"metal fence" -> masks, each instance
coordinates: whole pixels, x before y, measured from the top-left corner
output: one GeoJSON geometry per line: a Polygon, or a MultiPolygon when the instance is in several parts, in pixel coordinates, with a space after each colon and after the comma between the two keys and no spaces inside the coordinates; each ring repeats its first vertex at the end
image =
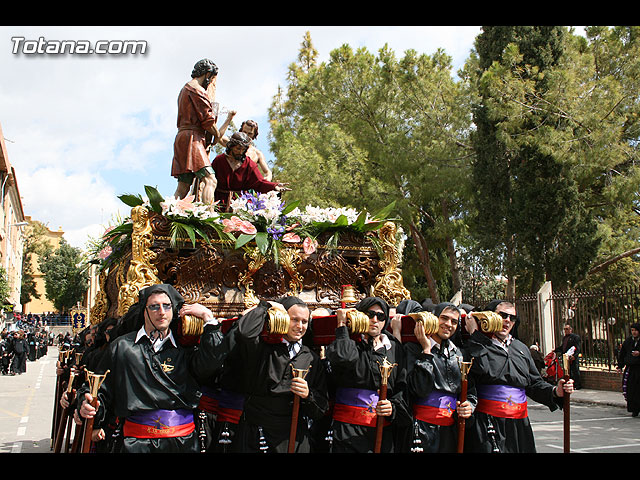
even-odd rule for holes
{"type": "Polygon", "coordinates": [[[604,288],[599,291],[587,291],[581,290],[562,292],[556,292],[552,293],[554,323],[556,327],[556,343],[561,343],[563,334],[562,327],[568,323],[581,339],[581,366],[588,367],[596,367],[614,370],[617,364],[617,354],[622,343],[630,334],[630,324],[640,321],[640,288],[636,286],[622,288],[610,289],[604,288]]]}
{"type": "MultiPolygon", "coordinates": [[[[613,371],[617,364],[617,354],[622,343],[630,334],[630,325],[635,322],[640,322],[640,285],[630,287],[589,291],[581,290],[551,292],[551,320],[553,327],[555,346],[560,345],[563,337],[563,326],[568,323],[581,339],[581,367],[595,367],[613,371]]],[[[514,303],[521,320],[518,330],[518,337],[527,345],[538,343],[541,337],[540,330],[541,320],[538,297],[535,293],[505,300],[514,303]]],[[[476,299],[469,303],[480,309],[490,301],[485,299],[476,299]]]]}

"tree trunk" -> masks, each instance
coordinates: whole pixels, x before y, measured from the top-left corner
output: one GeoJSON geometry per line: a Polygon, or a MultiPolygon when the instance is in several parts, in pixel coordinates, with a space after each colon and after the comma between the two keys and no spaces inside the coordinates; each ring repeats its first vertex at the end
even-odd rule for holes
{"type": "Polygon", "coordinates": [[[424,237],[414,223],[410,220],[409,225],[416,250],[420,259],[422,268],[426,278],[430,294],[431,299],[435,304],[440,303],[437,287],[430,268],[429,251],[424,237]]]}
{"type": "MultiPolygon", "coordinates": [[[[462,286],[457,262],[456,253],[452,238],[450,235],[446,235],[445,239],[448,253],[451,271],[453,291],[455,293],[461,290],[462,286]]],[[[448,203],[446,199],[442,199],[441,204],[443,217],[445,222],[450,223],[448,208],[448,203]]]]}

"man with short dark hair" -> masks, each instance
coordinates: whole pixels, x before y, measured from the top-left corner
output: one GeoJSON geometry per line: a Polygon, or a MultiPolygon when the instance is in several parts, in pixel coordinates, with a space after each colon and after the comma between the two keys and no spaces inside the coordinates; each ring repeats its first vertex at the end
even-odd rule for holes
{"type": "MultiPolygon", "coordinates": [[[[119,419],[123,425],[122,452],[134,453],[153,452],[199,452],[198,439],[192,411],[198,406],[200,394],[196,376],[207,376],[207,369],[216,369],[222,360],[218,355],[224,355],[212,347],[222,342],[220,327],[210,310],[200,304],[184,305],[184,299],[171,285],[161,284],[142,289],[139,294],[139,302],[133,307],[139,329],[122,335],[112,341],[100,365],[100,374],[108,371],[98,393],[99,404],[97,410],[89,403],[92,399],[90,393],[78,394],[80,415],[85,418],[94,418],[94,429],[99,429],[108,412],[119,419]],[[214,336],[214,342],[200,342],[213,348],[184,348],[177,343],[175,333],[180,316],[193,315],[206,321],[203,336],[214,336]]],[[[86,384],[82,391],[86,392],[86,384]]]]}
{"type": "Polygon", "coordinates": [[[415,424],[411,449],[428,453],[453,453],[457,451],[458,428],[457,417],[467,420],[471,416],[476,402],[475,391],[469,391],[465,400],[460,402],[462,383],[461,364],[463,360],[463,352],[451,341],[460,323],[460,312],[457,306],[447,301],[435,306],[433,314],[438,318],[438,330],[430,336],[426,334],[423,323],[417,321],[414,330],[417,342],[404,344],[407,357],[407,401],[411,405],[415,424]]]}

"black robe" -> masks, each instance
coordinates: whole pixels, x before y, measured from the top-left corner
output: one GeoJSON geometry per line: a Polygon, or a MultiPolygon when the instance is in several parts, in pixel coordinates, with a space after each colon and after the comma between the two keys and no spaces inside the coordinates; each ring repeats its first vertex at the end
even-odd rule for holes
{"type": "Polygon", "coordinates": [[[640,339],[634,339],[634,337],[629,337],[623,343],[618,358],[618,366],[623,372],[623,384],[624,392],[627,403],[627,411],[637,414],[640,412],[640,356],[633,356],[631,352],[640,350],[640,339]]]}
{"type": "MultiPolygon", "coordinates": [[[[390,372],[387,385],[387,398],[393,406],[393,414],[385,419],[393,425],[396,421],[399,427],[411,425],[411,420],[403,393],[406,379],[405,358],[402,344],[390,334],[386,334],[391,344],[391,349],[387,350],[383,347],[375,351],[369,342],[352,340],[346,325],[336,328],[336,339],[326,348],[326,357],[330,364],[332,381],[336,389],[345,388],[353,388],[374,391],[379,391],[382,384],[380,365],[385,357],[392,364],[397,364],[390,372]]],[[[332,425],[332,453],[359,453],[374,452],[376,428],[339,421],[334,418],[332,425]]],[[[381,452],[388,453],[394,451],[393,430],[384,426],[381,452]]]]}
{"type": "Polygon", "coordinates": [[[295,453],[305,453],[310,451],[309,426],[310,421],[321,419],[328,409],[328,399],[326,377],[318,355],[304,344],[297,354],[291,359],[286,344],[277,340],[267,341],[261,337],[270,304],[263,301],[238,320],[238,353],[244,366],[242,376],[242,387],[246,394],[243,413],[239,423],[233,446],[233,452],[246,453],[266,451],[268,453],[285,453],[288,449],[294,395],[290,390],[293,375],[292,368],[301,369],[309,369],[305,378],[309,387],[309,396],[305,399],[300,398],[300,403],[296,435],[295,453]]]}
{"type": "MultiPolygon", "coordinates": [[[[194,410],[198,405],[200,394],[196,377],[205,377],[216,360],[216,352],[203,346],[216,344],[222,341],[219,325],[206,325],[202,337],[213,337],[208,341],[202,341],[202,348],[186,348],[179,345],[175,346],[168,339],[159,351],[155,352],[149,338],[145,336],[135,342],[137,332],[131,332],[114,339],[109,346],[108,354],[103,355],[98,374],[109,370],[98,394],[101,406],[94,422],[95,428],[115,417],[123,421],[128,417],[153,410],[194,410]]],[[[190,434],[182,437],[148,439],[131,437],[124,437],[121,451],[131,453],[156,452],[199,452],[197,430],[190,434]]]]}
{"type": "MultiPolygon", "coordinates": [[[[242,367],[241,358],[236,347],[238,325],[237,320],[224,336],[223,341],[206,346],[216,352],[216,360],[210,364],[208,376],[197,378],[202,395],[197,414],[197,422],[200,440],[201,451],[209,453],[226,453],[231,451],[236,431],[237,423],[229,419],[223,418],[218,418],[219,406],[214,407],[215,411],[211,411],[207,404],[207,397],[211,394],[215,398],[223,394],[230,394],[241,398],[245,395],[241,384],[242,376],[242,367]]],[[[201,342],[211,342],[211,339],[201,339],[201,342]]]]}
{"type": "MultiPolygon", "coordinates": [[[[421,345],[417,343],[409,343],[404,345],[407,358],[407,400],[411,408],[418,399],[426,397],[435,391],[450,395],[459,400],[461,389],[462,377],[460,363],[463,359],[462,351],[456,347],[454,343],[448,340],[444,340],[441,345],[433,344],[430,354],[423,353],[421,345]]],[[[452,417],[454,421],[452,425],[438,425],[414,418],[414,433],[413,446],[421,448],[424,453],[455,453],[457,449],[457,439],[458,435],[457,416],[455,412],[452,417]]],[[[472,387],[467,392],[467,399],[474,409],[477,402],[475,391],[472,387]]],[[[404,451],[410,451],[409,445],[404,445],[404,451]]]]}
{"type": "MultiPolygon", "coordinates": [[[[562,398],[554,396],[554,386],[542,379],[535,365],[528,348],[520,341],[514,338],[507,350],[493,343],[490,338],[476,330],[465,343],[465,349],[468,355],[474,359],[469,375],[469,385],[475,389],[483,385],[505,385],[524,389],[527,397],[547,406],[552,411],[562,407],[562,398]]],[[[528,416],[524,418],[505,418],[487,414],[476,409],[473,416],[473,420],[465,435],[465,452],[487,453],[498,451],[505,453],[532,453],[536,451],[534,436],[528,416]]],[[[478,398],[482,397],[478,390],[478,398]]]]}

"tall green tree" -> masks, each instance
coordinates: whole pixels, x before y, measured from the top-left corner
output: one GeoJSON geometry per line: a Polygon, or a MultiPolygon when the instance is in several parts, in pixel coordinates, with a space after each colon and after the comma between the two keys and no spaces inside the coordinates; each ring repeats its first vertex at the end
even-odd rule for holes
{"type": "MultiPolygon", "coordinates": [[[[280,177],[288,178],[293,188],[291,195],[305,203],[346,206],[373,211],[394,201],[403,226],[412,240],[432,299],[436,302],[441,297],[431,263],[436,259],[431,251],[434,244],[443,249],[451,266],[449,276],[454,288],[460,288],[454,239],[460,228],[461,202],[466,191],[468,156],[471,150],[466,139],[470,128],[470,117],[465,109],[467,90],[454,81],[450,58],[441,50],[430,56],[410,50],[399,60],[386,45],[375,55],[362,48],[355,51],[346,44],[331,52],[329,61],[320,65],[311,60],[290,69],[289,88],[276,94],[270,113],[272,129],[272,150],[276,156],[276,168],[280,177]]],[[[313,59],[311,43],[306,39],[299,59],[313,59]]]]}
{"type": "Polygon", "coordinates": [[[60,242],[58,248],[52,252],[46,253],[40,263],[40,269],[44,275],[46,296],[58,311],[67,311],[83,300],[88,288],[88,273],[84,265],[84,259],[81,250],[72,246],[63,238],[60,242]]]}
{"type": "Polygon", "coordinates": [[[596,220],[590,210],[575,167],[575,160],[585,158],[570,155],[567,146],[577,141],[575,118],[569,118],[559,106],[568,104],[566,96],[562,94],[562,87],[576,88],[577,79],[570,55],[566,52],[569,32],[563,27],[500,26],[483,28],[483,32],[476,40],[477,57],[475,81],[478,89],[478,102],[474,108],[474,119],[477,129],[472,139],[477,153],[474,168],[475,201],[477,214],[474,233],[484,248],[496,248],[503,259],[509,282],[508,294],[515,295],[516,275],[521,292],[535,291],[546,279],[561,287],[575,283],[584,276],[596,255],[601,241],[596,220]]]}

